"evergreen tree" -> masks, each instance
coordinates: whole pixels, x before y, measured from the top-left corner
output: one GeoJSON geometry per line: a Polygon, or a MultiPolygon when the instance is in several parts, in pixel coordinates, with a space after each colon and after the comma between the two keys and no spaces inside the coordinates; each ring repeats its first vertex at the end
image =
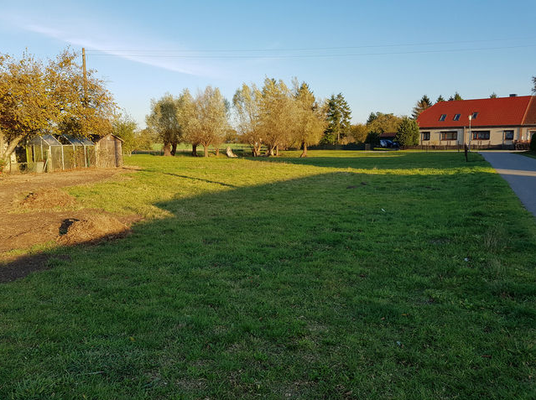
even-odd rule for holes
{"type": "Polygon", "coordinates": [[[488,97],[491,98],[497,98],[497,94],[494,92],[488,97]]]}
{"type": "Polygon", "coordinates": [[[463,100],[463,99],[459,94],[458,92],[455,92],[454,96],[449,97],[449,101],[454,101],[463,100]]]}
{"type": "Polygon", "coordinates": [[[397,132],[395,139],[401,146],[409,146],[418,145],[419,141],[419,127],[416,120],[404,117],[400,123],[398,127],[397,132]]]}
{"type": "Polygon", "coordinates": [[[413,119],[417,119],[418,116],[425,110],[433,105],[431,101],[427,95],[423,95],[423,97],[418,101],[416,105],[413,109],[412,116],[413,119]]]}
{"type": "Polygon", "coordinates": [[[534,85],[532,90],[533,94],[535,94],[536,96],[536,76],[532,78],[533,84],[534,85]]]}
{"type": "Polygon", "coordinates": [[[328,144],[335,144],[340,143],[341,139],[350,134],[350,122],[351,112],[348,104],[340,92],[337,96],[332,95],[327,104],[327,108],[326,117],[328,125],[321,143],[328,144]]]}
{"type": "Polygon", "coordinates": [[[445,101],[445,100],[442,95],[439,95],[439,96],[436,101],[436,103],[442,102],[445,101]]]}

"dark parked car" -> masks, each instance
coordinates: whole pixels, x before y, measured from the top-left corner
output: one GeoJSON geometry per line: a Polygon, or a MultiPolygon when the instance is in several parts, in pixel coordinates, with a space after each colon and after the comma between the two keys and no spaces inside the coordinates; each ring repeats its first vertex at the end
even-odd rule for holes
{"type": "Polygon", "coordinates": [[[385,148],[392,148],[399,149],[400,147],[399,143],[391,140],[386,139],[382,139],[381,141],[380,139],[380,147],[385,148]]]}

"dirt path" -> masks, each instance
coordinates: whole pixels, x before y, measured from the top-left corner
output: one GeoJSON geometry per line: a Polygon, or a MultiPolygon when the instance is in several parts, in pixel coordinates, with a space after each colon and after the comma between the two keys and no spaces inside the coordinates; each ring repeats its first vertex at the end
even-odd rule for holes
{"type": "Polygon", "coordinates": [[[66,187],[103,181],[112,178],[116,175],[132,169],[117,168],[119,169],[90,169],[44,174],[12,175],[0,176],[0,261],[13,259],[5,253],[17,249],[24,249],[54,240],[59,240],[61,236],[66,234],[69,228],[74,222],[81,223],[85,221],[84,241],[90,241],[102,236],[103,232],[87,226],[89,221],[100,217],[99,224],[105,215],[114,223],[114,230],[119,230],[117,220],[121,223],[123,227],[128,226],[137,217],[120,217],[114,216],[101,210],[89,209],[81,209],[76,204],[76,200],[61,189],[66,187]]]}

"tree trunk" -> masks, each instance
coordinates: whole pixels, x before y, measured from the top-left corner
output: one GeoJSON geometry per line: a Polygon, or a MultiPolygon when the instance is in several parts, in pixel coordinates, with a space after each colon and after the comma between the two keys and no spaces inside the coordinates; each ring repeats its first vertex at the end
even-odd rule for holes
{"type": "Polygon", "coordinates": [[[275,148],[275,156],[279,156],[279,146],[278,144],[275,148]]]}
{"type": "Polygon", "coordinates": [[[163,155],[166,156],[172,156],[171,151],[171,144],[169,143],[164,143],[164,151],[163,155]]]}
{"type": "Polygon", "coordinates": [[[171,151],[171,156],[175,156],[178,143],[177,142],[173,142],[172,144],[171,151]]]}
{"type": "Polygon", "coordinates": [[[302,144],[303,151],[301,155],[300,154],[300,158],[307,157],[307,145],[304,141],[302,144]]]}
{"type": "Polygon", "coordinates": [[[208,157],[208,145],[203,145],[204,155],[204,157],[208,157]]]}
{"type": "Polygon", "coordinates": [[[216,156],[220,156],[219,155],[220,150],[219,147],[216,147],[215,154],[216,152],[216,156]]]}
{"type": "Polygon", "coordinates": [[[254,157],[259,157],[261,154],[261,145],[256,143],[253,146],[253,152],[252,150],[253,156],[254,157]]]}
{"type": "MultiPolygon", "coordinates": [[[[6,162],[14,151],[18,144],[22,141],[23,137],[17,137],[7,144],[7,147],[4,151],[4,145],[1,146],[3,147],[0,147],[0,159],[4,159],[6,162]]],[[[2,142],[4,142],[4,139],[2,139],[2,142]]]]}
{"type": "Polygon", "coordinates": [[[192,144],[192,155],[193,157],[197,157],[198,156],[197,153],[197,144],[192,144]]]}
{"type": "Polygon", "coordinates": [[[266,157],[274,156],[274,146],[270,146],[272,145],[268,146],[267,150],[265,154],[266,157]]]}

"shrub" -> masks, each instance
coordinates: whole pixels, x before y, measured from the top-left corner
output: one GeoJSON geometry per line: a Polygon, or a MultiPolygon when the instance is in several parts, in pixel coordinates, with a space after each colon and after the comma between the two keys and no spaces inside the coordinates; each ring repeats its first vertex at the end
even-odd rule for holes
{"type": "Polygon", "coordinates": [[[532,136],[530,144],[530,150],[534,152],[536,152],[536,133],[533,133],[532,136]]]}
{"type": "Polygon", "coordinates": [[[395,139],[401,146],[411,146],[419,144],[419,127],[416,121],[405,116],[398,126],[397,133],[395,139]]]}

